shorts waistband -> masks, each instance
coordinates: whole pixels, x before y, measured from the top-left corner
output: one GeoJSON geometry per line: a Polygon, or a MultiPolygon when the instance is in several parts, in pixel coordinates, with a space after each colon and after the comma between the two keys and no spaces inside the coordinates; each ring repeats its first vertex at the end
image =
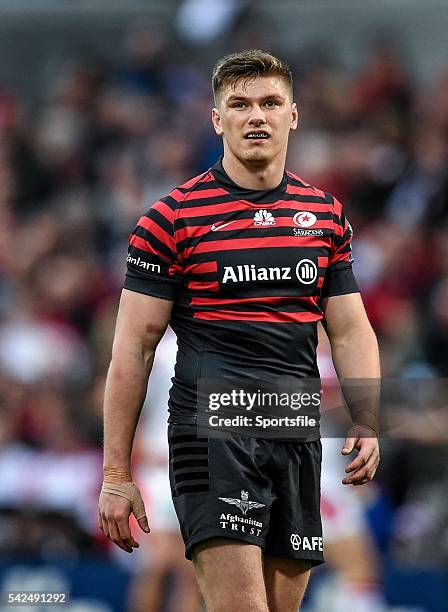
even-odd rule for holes
{"type": "Polygon", "coordinates": [[[170,414],[168,419],[168,423],[170,424],[189,425],[197,425],[197,416],[196,414],[188,415],[174,415],[170,414]]]}

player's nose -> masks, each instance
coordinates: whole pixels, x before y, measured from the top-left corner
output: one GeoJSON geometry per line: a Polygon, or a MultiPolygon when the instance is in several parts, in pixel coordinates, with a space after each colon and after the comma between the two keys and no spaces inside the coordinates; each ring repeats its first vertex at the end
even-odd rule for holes
{"type": "Polygon", "coordinates": [[[255,104],[252,108],[251,113],[249,119],[249,124],[258,126],[262,124],[266,121],[265,115],[263,110],[260,106],[256,105],[255,104]]]}

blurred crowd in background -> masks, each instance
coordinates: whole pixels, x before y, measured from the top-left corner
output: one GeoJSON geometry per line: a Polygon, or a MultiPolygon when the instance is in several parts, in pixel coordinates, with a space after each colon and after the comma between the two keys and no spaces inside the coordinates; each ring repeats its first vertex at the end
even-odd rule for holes
{"type": "MultiPolygon", "coordinates": [[[[51,77],[42,75],[41,89],[29,98],[9,83],[0,83],[0,550],[3,557],[36,555],[48,561],[92,555],[109,559],[111,549],[97,527],[97,496],[101,481],[102,392],[110,355],[117,305],[123,280],[128,236],[139,216],[162,194],[212,165],[221,154],[221,143],[211,129],[210,59],[199,53],[179,28],[177,34],[144,25],[129,30],[114,63],[95,57],[63,64],[51,77]]],[[[333,57],[317,51],[297,55],[279,54],[291,64],[295,77],[295,93],[300,112],[300,127],[291,139],[287,167],[307,181],[339,197],[354,228],[354,265],[368,314],[379,339],[384,377],[427,381],[448,376],[448,70],[428,75],[425,83],[418,82],[391,38],[366,42],[362,67],[350,72],[333,57]]],[[[372,528],[383,558],[405,565],[440,568],[448,566],[448,506],[445,493],[448,477],[446,434],[436,428],[427,433],[423,424],[405,438],[383,440],[383,462],[369,503],[372,528]]],[[[277,53],[276,42],[253,28],[245,12],[233,14],[232,36],[221,38],[221,52],[257,46],[277,53]]]]}

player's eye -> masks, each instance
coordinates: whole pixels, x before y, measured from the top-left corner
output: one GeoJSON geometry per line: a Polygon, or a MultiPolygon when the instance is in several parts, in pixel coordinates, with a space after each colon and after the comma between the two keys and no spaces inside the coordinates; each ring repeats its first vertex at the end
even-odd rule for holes
{"type": "Polygon", "coordinates": [[[240,101],[236,102],[235,101],[232,105],[233,108],[244,108],[246,106],[244,102],[240,101]]]}
{"type": "Polygon", "coordinates": [[[273,99],[269,100],[268,99],[265,103],[265,106],[272,108],[276,106],[277,105],[277,101],[273,99]]]}

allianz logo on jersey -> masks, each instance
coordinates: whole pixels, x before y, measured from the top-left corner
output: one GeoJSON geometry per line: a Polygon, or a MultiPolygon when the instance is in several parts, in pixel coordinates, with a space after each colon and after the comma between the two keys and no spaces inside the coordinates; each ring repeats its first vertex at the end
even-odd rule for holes
{"type": "Polygon", "coordinates": [[[276,225],[276,221],[274,217],[271,212],[270,212],[265,209],[260,209],[255,213],[254,218],[254,226],[258,227],[263,226],[271,226],[276,225]]]}
{"type": "Polygon", "coordinates": [[[224,266],[224,271],[222,284],[243,282],[293,280],[293,273],[302,284],[309,285],[316,281],[318,274],[318,268],[314,261],[307,259],[301,259],[294,268],[290,266],[280,267],[260,267],[253,264],[246,264],[234,266],[224,266]]]}

